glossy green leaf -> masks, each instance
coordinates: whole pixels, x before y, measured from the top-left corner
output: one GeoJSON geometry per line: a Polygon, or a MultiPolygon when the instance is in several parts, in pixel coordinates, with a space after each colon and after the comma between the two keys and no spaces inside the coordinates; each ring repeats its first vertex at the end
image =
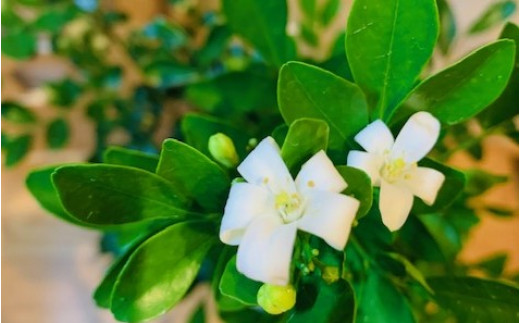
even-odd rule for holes
{"type": "Polygon", "coordinates": [[[347,24],[346,49],[348,59],[355,81],[363,90],[367,96],[370,107],[374,110],[373,117],[388,119],[399,104],[407,95],[414,85],[421,71],[431,57],[436,42],[439,29],[436,6],[433,0],[416,1],[412,0],[356,0],[353,4],[347,24]]]}
{"type": "Polygon", "coordinates": [[[301,118],[294,121],[290,126],[281,150],[281,156],[290,171],[294,174],[298,173],[302,165],[315,154],[321,150],[326,151],[329,137],[329,128],[326,122],[316,119],[301,118]]]}
{"type": "Polygon", "coordinates": [[[2,118],[10,122],[21,124],[27,124],[36,122],[36,117],[33,112],[17,103],[9,101],[7,102],[2,102],[1,107],[1,114],[2,118]]]}
{"type": "Polygon", "coordinates": [[[222,294],[239,301],[244,304],[253,306],[257,304],[257,294],[262,284],[261,282],[254,281],[239,273],[236,267],[236,256],[233,256],[228,262],[221,278],[219,288],[222,294]]]}
{"type": "MultiPolygon", "coordinates": [[[[498,98],[506,86],[513,67],[515,50],[514,42],[510,40],[500,40],[475,51],[450,67],[424,80],[411,94],[405,104],[417,111],[429,111],[443,123],[454,124],[467,120],[481,111],[498,98]]],[[[410,111],[408,115],[400,117],[406,118],[416,111],[410,111]]]]}
{"type": "Polygon", "coordinates": [[[472,34],[478,33],[486,30],[504,21],[513,14],[516,10],[516,5],[515,1],[500,1],[496,3],[493,3],[477,20],[469,29],[469,33],[472,34]]]}
{"type": "Polygon", "coordinates": [[[445,56],[449,51],[455,37],[457,30],[457,28],[454,14],[446,0],[437,0],[437,5],[439,13],[440,25],[440,30],[438,42],[439,47],[445,56]]]}
{"type": "Polygon", "coordinates": [[[5,161],[5,166],[10,167],[17,165],[27,154],[32,144],[33,138],[30,134],[23,135],[12,137],[10,137],[6,150],[5,161]]]}
{"type": "Polygon", "coordinates": [[[287,124],[291,124],[295,120],[301,118],[314,118],[323,120],[330,126],[329,149],[345,151],[348,143],[352,143],[352,137],[368,123],[368,112],[366,102],[363,94],[357,86],[331,73],[314,66],[297,62],[290,62],[281,67],[278,85],[278,99],[280,111],[287,124]]]}
{"type": "Polygon", "coordinates": [[[467,179],[467,183],[465,189],[465,193],[471,196],[476,196],[482,194],[494,186],[503,183],[507,182],[508,178],[507,176],[499,175],[495,175],[485,171],[478,169],[473,169],[471,170],[467,170],[464,172],[467,179]]]}
{"type": "Polygon", "coordinates": [[[128,166],[139,168],[150,172],[155,173],[159,160],[158,156],[154,154],[150,154],[135,150],[114,146],[113,146],[106,149],[103,155],[103,162],[109,164],[117,165],[128,166]]]}
{"type": "Polygon", "coordinates": [[[130,223],[154,219],[161,219],[184,220],[195,215],[188,211],[189,206],[188,201],[175,185],[157,175],[135,168],[115,165],[95,164],[85,164],[59,167],[52,176],[52,180],[58,192],[61,201],[67,212],[82,222],[101,225],[109,225],[130,223]]]}
{"type": "Polygon", "coordinates": [[[352,288],[349,283],[342,279],[328,285],[321,281],[318,286],[317,297],[311,308],[299,308],[297,303],[295,309],[295,313],[290,317],[289,322],[302,323],[343,323],[354,322],[356,309],[355,304],[354,293],[352,288]]]}
{"type": "Polygon", "coordinates": [[[52,149],[56,149],[64,147],[67,143],[69,139],[70,133],[69,127],[67,122],[62,118],[58,118],[49,123],[46,134],[47,141],[47,145],[52,149]]]}
{"type": "Polygon", "coordinates": [[[116,319],[127,322],[137,322],[150,319],[164,313],[180,301],[194,281],[204,258],[212,246],[217,242],[214,223],[187,222],[173,225],[150,238],[140,245],[130,257],[120,274],[114,287],[111,306],[111,310],[116,319]]]}
{"type": "Polygon", "coordinates": [[[346,166],[336,166],[336,168],[343,178],[347,182],[348,186],[342,193],[353,197],[357,199],[360,203],[360,205],[356,215],[358,219],[366,215],[370,209],[372,205],[373,201],[373,193],[371,180],[369,176],[364,172],[358,169],[352,167],[346,166]]]}
{"type": "Polygon", "coordinates": [[[447,208],[462,192],[466,183],[466,178],[464,173],[430,159],[426,158],[419,162],[419,166],[436,169],[445,175],[445,179],[438,193],[434,204],[430,206],[426,205],[423,201],[417,198],[414,201],[413,212],[417,214],[429,213],[447,208]]]}
{"type": "Polygon", "coordinates": [[[296,54],[294,42],[285,33],[288,13],[286,1],[272,0],[267,0],[260,2],[253,0],[222,0],[222,9],[232,30],[252,44],[262,55],[266,61],[278,67],[287,61],[294,59],[296,54]]]}
{"type": "Polygon", "coordinates": [[[429,283],[435,291],[435,299],[443,306],[452,310],[460,322],[513,322],[518,321],[519,317],[518,312],[519,293],[518,288],[493,281],[470,277],[436,277],[427,279],[429,283]]]}
{"type": "Polygon", "coordinates": [[[157,174],[166,179],[176,186],[184,195],[194,200],[205,209],[211,211],[222,211],[229,190],[230,180],[222,168],[203,154],[195,149],[175,139],[167,139],[163,142],[160,160],[157,169],[157,174]]]}
{"type": "Polygon", "coordinates": [[[2,35],[2,40],[1,52],[5,55],[19,60],[23,59],[27,59],[31,57],[36,54],[36,39],[35,35],[27,31],[16,31],[18,32],[2,35]]]}
{"type": "Polygon", "coordinates": [[[515,65],[506,87],[498,99],[493,102],[490,106],[480,113],[477,117],[481,124],[485,129],[495,126],[518,115],[519,95],[519,67],[518,63],[519,59],[519,27],[509,22],[504,28],[500,36],[500,39],[510,39],[515,41],[516,49],[516,54],[515,65]]]}
{"type": "Polygon", "coordinates": [[[188,114],[184,116],[181,125],[182,131],[188,144],[206,155],[211,157],[208,148],[209,137],[219,132],[225,134],[233,140],[237,152],[240,157],[245,157],[246,153],[246,149],[249,138],[246,133],[223,121],[216,118],[194,114],[188,114]]]}

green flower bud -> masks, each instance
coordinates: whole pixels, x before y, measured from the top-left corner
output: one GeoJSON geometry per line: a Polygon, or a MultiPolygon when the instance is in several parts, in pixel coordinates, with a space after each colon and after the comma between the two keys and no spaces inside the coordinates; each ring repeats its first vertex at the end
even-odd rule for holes
{"type": "Polygon", "coordinates": [[[259,290],[257,296],[257,302],[267,313],[275,315],[280,314],[289,310],[293,308],[295,304],[296,300],[296,291],[292,285],[282,286],[271,285],[269,284],[264,284],[259,290]]]}
{"type": "Polygon", "coordinates": [[[209,151],[215,160],[216,160],[224,166],[228,168],[233,168],[238,164],[239,160],[235,147],[232,141],[229,137],[222,133],[217,133],[209,138],[208,147],[209,151]]]}
{"type": "Polygon", "coordinates": [[[339,274],[339,270],[337,267],[327,266],[323,269],[322,276],[323,280],[327,283],[330,284],[335,282],[340,279],[339,274]]]}

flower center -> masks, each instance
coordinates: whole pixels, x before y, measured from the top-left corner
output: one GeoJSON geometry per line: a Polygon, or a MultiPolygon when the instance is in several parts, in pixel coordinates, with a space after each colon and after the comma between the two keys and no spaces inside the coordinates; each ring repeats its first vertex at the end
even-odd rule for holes
{"type": "Polygon", "coordinates": [[[284,223],[289,223],[294,221],[300,218],[302,214],[303,205],[302,200],[299,194],[295,193],[290,194],[284,191],[275,196],[275,206],[284,223]]]}
{"type": "Polygon", "coordinates": [[[416,163],[410,164],[405,162],[403,158],[399,158],[391,160],[387,160],[383,165],[380,170],[380,174],[387,182],[392,183],[402,179],[408,179],[411,175],[411,171],[416,167],[416,163]]]}

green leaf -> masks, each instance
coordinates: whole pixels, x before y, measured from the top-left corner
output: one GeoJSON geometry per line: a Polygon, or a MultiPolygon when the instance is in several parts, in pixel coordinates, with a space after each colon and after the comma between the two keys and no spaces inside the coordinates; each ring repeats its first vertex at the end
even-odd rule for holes
{"type": "MultiPolygon", "coordinates": [[[[406,105],[417,111],[427,111],[431,113],[443,123],[451,125],[467,120],[481,111],[498,98],[506,86],[513,67],[515,50],[514,42],[510,40],[499,40],[475,51],[450,67],[428,78],[415,88],[406,102],[406,105]]],[[[403,120],[416,111],[409,111],[408,115],[401,115],[403,120]]]]}
{"type": "Polygon", "coordinates": [[[419,162],[419,166],[436,169],[445,175],[445,180],[440,189],[433,205],[429,206],[425,204],[422,200],[415,198],[413,209],[413,213],[419,214],[428,213],[444,209],[454,202],[458,196],[462,193],[466,183],[466,178],[464,174],[454,169],[430,159],[426,158],[419,162]]]}
{"type": "Polygon", "coordinates": [[[290,171],[294,174],[298,172],[303,164],[315,154],[321,150],[326,151],[329,135],[329,127],[324,121],[316,119],[302,118],[294,121],[290,126],[281,150],[281,156],[290,171]]]}
{"type": "Polygon", "coordinates": [[[321,15],[321,23],[324,27],[325,26],[329,25],[330,23],[336,15],[336,12],[337,14],[339,8],[340,2],[339,0],[327,0],[322,10],[321,15]]]}
{"type": "Polygon", "coordinates": [[[241,323],[245,322],[266,323],[279,323],[283,322],[283,315],[276,316],[268,314],[264,311],[260,309],[254,308],[249,309],[244,309],[239,311],[225,312],[219,314],[226,323],[241,323]]]}
{"type": "Polygon", "coordinates": [[[426,230],[435,242],[444,258],[446,262],[453,261],[462,247],[462,243],[461,238],[452,224],[444,218],[442,214],[438,213],[431,213],[429,214],[423,214],[418,217],[419,221],[423,224],[426,230]]]}
{"type": "Polygon", "coordinates": [[[209,137],[219,132],[225,134],[233,140],[238,155],[242,158],[246,156],[246,149],[249,138],[244,132],[227,123],[215,118],[196,114],[186,114],[183,119],[181,125],[182,131],[188,144],[206,155],[211,157],[208,146],[209,137]]]}
{"type": "Polygon", "coordinates": [[[37,18],[33,25],[37,30],[46,31],[52,33],[56,33],[60,31],[67,22],[71,20],[74,16],[73,10],[62,10],[51,8],[51,10],[46,11],[37,18]]]}
{"type": "Polygon", "coordinates": [[[289,129],[289,128],[286,124],[282,124],[282,125],[277,126],[273,131],[271,135],[276,142],[279,146],[282,146],[288,133],[289,129]]]}
{"type": "Polygon", "coordinates": [[[14,166],[20,162],[24,158],[28,152],[32,144],[33,138],[30,134],[25,134],[27,135],[22,135],[10,138],[6,149],[5,164],[6,167],[10,167],[14,166]]]}
{"type": "Polygon", "coordinates": [[[481,269],[485,271],[489,275],[492,277],[499,277],[503,273],[508,256],[506,253],[500,253],[495,255],[494,255],[483,260],[476,265],[476,267],[481,269]]]}
{"type": "Polygon", "coordinates": [[[2,118],[10,122],[21,124],[28,124],[36,122],[36,117],[33,112],[26,108],[14,102],[9,101],[1,103],[1,114],[2,118]]]}
{"type": "Polygon", "coordinates": [[[176,186],[159,176],[137,168],[114,165],[94,164],[64,166],[58,168],[52,176],[52,180],[65,210],[80,221],[91,224],[106,225],[123,224],[155,219],[186,220],[190,214],[188,202],[176,186]]]}
{"type": "Polygon", "coordinates": [[[455,37],[457,29],[456,24],[455,18],[454,14],[446,0],[437,0],[437,4],[439,12],[440,26],[440,32],[438,41],[438,45],[444,55],[448,53],[455,37]]]}
{"type": "Polygon", "coordinates": [[[319,45],[319,41],[318,37],[310,26],[304,25],[302,25],[301,28],[300,34],[303,40],[310,45],[315,47],[319,45]]]}
{"type": "Polygon", "coordinates": [[[189,323],[205,323],[206,321],[204,306],[201,304],[192,314],[190,320],[189,318],[189,323]]]}
{"type": "Polygon", "coordinates": [[[322,280],[318,286],[317,298],[311,308],[298,308],[297,302],[294,315],[290,317],[289,322],[306,323],[341,323],[354,322],[355,318],[355,302],[353,290],[349,283],[341,279],[329,285],[325,284],[322,280]]]}
{"type": "Polygon", "coordinates": [[[103,155],[103,161],[108,164],[128,166],[139,168],[150,172],[155,173],[159,160],[158,156],[154,154],[150,154],[135,150],[119,147],[113,146],[106,149],[103,155]]]}
{"type": "Polygon", "coordinates": [[[197,150],[181,142],[174,139],[167,139],[163,142],[161,154],[157,170],[158,175],[166,179],[176,186],[184,195],[194,200],[205,209],[209,211],[222,211],[230,186],[230,180],[221,167],[197,150]]]}
{"type": "Polygon", "coordinates": [[[439,28],[438,24],[437,11],[434,1],[394,0],[356,0],[353,5],[349,17],[346,32],[346,50],[349,62],[355,81],[363,90],[367,96],[370,108],[374,109],[373,117],[388,120],[397,106],[407,95],[414,85],[421,71],[431,57],[437,38],[439,28]]]}
{"type": "Polygon", "coordinates": [[[50,93],[50,101],[54,104],[61,107],[68,108],[72,108],[77,99],[81,93],[82,89],[80,85],[76,82],[69,79],[65,79],[60,81],[51,83],[47,85],[50,93]]]}
{"type": "Polygon", "coordinates": [[[155,41],[160,44],[160,47],[170,50],[174,50],[179,48],[185,44],[187,40],[187,37],[185,32],[181,27],[174,24],[167,20],[162,17],[156,19],[144,27],[142,31],[142,35],[149,41],[155,41]]]}
{"type": "Polygon", "coordinates": [[[366,280],[361,283],[354,286],[358,302],[358,308],[356,322],[387,323],[390,317],[393,322],[408,323],[414,322],[412,313],[404,294],[400,292],[393,286],[389,280],[378,272],[371,270],[366,273],[366,280]]]}
{"type": "Polygon", "coordinates": [[[207,253],[216,242],[215,227],[213,223],[195,222],[187,222],[173,225],[150,238],[140,245],[130,257],[119,275],[114,287],[111,307],[111,311],[118,320],[129,322],[134,322],[147,320],[162,314],[171,308],[182,299],[196,277],[202,262],[207,253]]]}
{"type": "Polygon", "coordinates": [[[504,21],[514,13],[516,9],[516,5],[515,1],[501,1],[491,5],[476,21],[470,28],[469,31],[470,34],[475,34],[486,30],[504,21]]]}
{"type": "Polygon", "coordinates": [[[518,53],[519,49],[519,33],[518,26],[508,22],[504,28],[500,36],[500,39],[510,39],[515,41],[516,49],[516,54],[515,65],[506,87],[498,99],[493,102],[490,106],[480,113],[477,117],[484,129],[492,127],[512,118],[516,115],[518,115],[519,93],[519,67],[518,63],[519,59],[518,53]]]}
{"type": "Polygon", "coordinates": [[[48,124],[46,136],[48,146],[52,149],[56,149],[61,148],[66,145],[69,139],[70,132],[69,127],[66,121],[62,118],[57,118],[48,124]]]}
{"type": "Polygon", "coordinates": [[[18,31],[13,33],[2,35],[2,40],[1,52],[5,55],[20,60],[27,59],[31,57],[36,54],[36,37],[28,31],[18,31]]]}
{"type": "Polygon", "coordinates": [[[287,61],[294,59],[296,54],[294,42],[285,33],[288,13],[286,1],[272,0],[265,0],[260,3],[255,0],[223,0],[222,7],[224,13],[232,30],[252,44],[262,55],[266,61],[278,67],[287,61]]]}
{"type": "Polygon", "coordinates": [[[313,17],[315,13],[317,4],[317,0],[300,0],[299,3],[303,13],[308,17],[313,17]]]}
{"type": "Polygon", "coordinates": [[[406,257],[397,253],[386,253],[386,255],[402,264],[407,274],[416,281],[429,292],[433,294],[433,290],[431,288],[428,284],[425,278],[418,268],[413,265],[406,257]]]}
{"type": "Polygon", "coordinates": [[[341,175],[345,180],[349,186],[341,193],[343,194],[351,196],[357,199],[360,203],[360,205],[356,215],[357,220],[358,219],[366,215],[372,206],[373,200],[373,192],[371,180],[369,176],[364,172],[358,169],[352,167],[346,166],[336,166],[336,168],[341,175]]]}
{"type": "Polygon", "coordinates": [[[519,293],[518,288],[493,281],[470,277],[436,277],[428,279],[428,282],[435,292],[435,298],[441,305],[452,310],[460,322],[513,322],[518,320],[518,311],[519,293]]]}
{"type": "Polygon", "coordinates": [[[320,68],[299,62],[290,62],[281,67],[278,85],[278,99],[280,111],[287,124],[291,124],[295,120],[301,118],[314,118],[324,120],[330,126],[329,149],[345,151],[349,142],[353,146],[353,136],[368,123],[368,111],[363,93],[356,85],[320,68]]]}
{"type": "Polygon", "coordinates": [[[253,306],[257,305],[257,295],[258,291],[262,285],[262,283],[251,280],[236,270],[236,256],[233,256],[228,262],[226,266],[220,282],[219,288],[222,294],[226,296],[239,301],[244,304],[253,306]]]}
{"type": "Polygon", "coordinates": [[[207,39],[204,47],[194,54],[194,56],[199,64],[203,65],[209,65],[217,60],[221,57],[225,50],[230,40],[232,34],[227,26],[223,25],[224,26],[217,26],[212,29],[207,39]]]}
{"type": "Polygon", "coordinates": [[[470,196],[477,196],[482,194],[494,186],[503,183],[507,182],[508,178],[507,176],[495,175],[479,169],[475,169],[471,170],[467,170],[464,172],[467,179],[467,183],[464,192],[470,196]]]}

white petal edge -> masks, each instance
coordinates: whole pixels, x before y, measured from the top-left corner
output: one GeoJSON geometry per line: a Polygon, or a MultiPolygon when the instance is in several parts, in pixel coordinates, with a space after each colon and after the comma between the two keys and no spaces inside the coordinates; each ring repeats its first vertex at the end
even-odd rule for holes
{"type": "Polygon", "coordinates": [[[309,188],[322,190],[339,193],[347,187],[347,184],[343,178],[336,169],[331,161],[322,149],[309,159],[302,167],[296,178],[296,185],[299,192],[303,192],[309,188]]]}
{"type": "Polygon", "coordinates": [[[268,187],[272,192],[276,193],[282,191],[295,192],[295,187],[294,182],[287,168],[280,155],[280,149],[272,137],[266,137],[257,145],[237,168],[238,172],[243,176],[246,181],[252,184],[268,187]]]}
{"type": "Polygon", "coordinates": [[[440,130],[440,123],[434,116],[427,112],[418,112],[411,116],[401,130],[395,141],[392,151],[392,156],[395,158],[404,158],[405,161],[410,163],[417,162],[428,154],[435,144],[439,136],[440,130]]]}
{"type": "Polygon", "coordinates": [[[272,201],[272,194],[265,188],[247,183],[236,183],[231,186],[229,196],[224,211],[219,235],[222,242],[229,245],[239,245],[246,228],[256,217],[269,215],[276,216],[274,205],[274,201],[272,201]]]}
{"type": "Polygon", "coordinates": [[[372,185],[379,186],[380,180],[380,169],[382,166],[384,161],[383,157],[377,154],[373,153],[358,151],[350,151],[347,157],[347,166],[358,168],[368,174],[372,181],[372,185]]]}
{"type": "Polygon", "coordinates": [[[413,203],[413,195],[407,187],[391,184],[382,179],[381,183],[379,205],[383,223],[391,231],[395,231],[401,228],[405,222],[411,210],[413,203]]]}
{"type": "Polygon", "coordinates": [[[351,197],[345,195],[323,191],[310,191],[306,197],[306,209],[304,214],[298,222],[298,228],[321,238],[332,247],[338,250],[343,250],[345,246],[349,236],[352,224],[359,206],[359,201],[351,197]]]}
{"type": "Polygon", "coordinates": [[[237,252],[237,270],[250,279],[274,285],[285,286],[289,283],[290,277],[290,265],[297,231],[296,222],[288,224],[284,224],[278,219],[270,217],[262,217],[254,220],[248,227],[237,252]]]}
{"type": "Polygon", "coordinates": [[[385,150],[390,150],[394,143],[394,138],[391,132],[385,123],[381,120],[376,120],[368,125],[357,134],[353,139],[360,144],[366,151],[373,153],[383,154],[385,150]]]}
{"type": "Polygon", "coordinates": [[[445,179],[445,175],[439,171],[434,169],[423,167],[418,167],[411,175],[409,179],[405,180],[406,185],[408,186],[411,192],[425,202],[426,204],[431,205],[434,203],[438,193],[443,184],[445,179]]]}

